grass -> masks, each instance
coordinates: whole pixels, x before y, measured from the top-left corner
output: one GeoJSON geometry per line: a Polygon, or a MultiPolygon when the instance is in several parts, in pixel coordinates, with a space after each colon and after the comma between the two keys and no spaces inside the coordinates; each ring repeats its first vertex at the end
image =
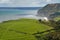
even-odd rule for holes
{"type": "Polygon", "coordinates": [[[6,21],[2,23],[0,23],[0,40],[38,40],[33,36],[35,35],[31,35],[37,32],[41,32],[47,30],[52,29],[52,27],[50,27],[41,23],[40,24],[37,20],[33,19],[20,19],[18,20],[14,20],[6,21]]]}
{"type": "Polygon", "coordinates": [[[53,19],[57,21],[60,20],[60,16],[57,17],[53,19]]]}

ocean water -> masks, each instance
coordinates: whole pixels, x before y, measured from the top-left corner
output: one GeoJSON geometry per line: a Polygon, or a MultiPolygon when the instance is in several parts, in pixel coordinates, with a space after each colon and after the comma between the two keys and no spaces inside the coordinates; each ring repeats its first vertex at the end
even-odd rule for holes
{"type": "Polygon", "coordinates": [[[27,10],[23,9],[25,10],[15,9],[0,9],[0,22],[7,21],[8,20],[12,20],[24,18],[38,18],[36,16],[38,9],[30,10],[29,9],[27,10]]]}

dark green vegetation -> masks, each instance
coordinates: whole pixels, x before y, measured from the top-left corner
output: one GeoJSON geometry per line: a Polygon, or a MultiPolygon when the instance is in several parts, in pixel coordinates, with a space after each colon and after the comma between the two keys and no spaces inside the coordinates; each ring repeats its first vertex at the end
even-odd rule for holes
{"type": "Polygon", "coordinates": [[[49,31],[51,29],[53,29],[53,27],[51,27],[45,24],[34,19],[22,19],[18,20],[14,20],[6,21],[2,23],[0,23],[0,40],[41,40],[39,39],[43,40],[42,36],[43,37],[45,37],[43,36],[49,32],[45,32],[46,30],[49,31]]]}
{"type": "Polygon", "coordinates": [[[52,20],[50,20],[47,22],[39,20],[40,23],[47,25],[51,27],[53,27],[53,29],[48,30],[41,32],[35,33],[38,34],[42,34],[48,32],[48,33],[43,36],[36,35],[36,38],[39,40],[60,40],[60,20],[56,21],[52,20]]]}
{"type": "Polygon", "coordinates": [[[45,40],[60,40],[60,20],[56,22],[50,22],[53,23],[52,26],[53,27],[55,31],[54,32],[50,32],[46,35],[45,36],[45,40]]]}

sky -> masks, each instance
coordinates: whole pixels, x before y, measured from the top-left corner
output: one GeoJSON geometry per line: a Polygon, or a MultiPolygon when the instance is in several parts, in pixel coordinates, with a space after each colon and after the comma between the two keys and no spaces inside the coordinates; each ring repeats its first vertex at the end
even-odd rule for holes
{"type": "Polygon", "coordinates": [[[0,0],[0,7],[42,7],[48,4],[55,3],[60,3],[60,0],[0,0]]]}

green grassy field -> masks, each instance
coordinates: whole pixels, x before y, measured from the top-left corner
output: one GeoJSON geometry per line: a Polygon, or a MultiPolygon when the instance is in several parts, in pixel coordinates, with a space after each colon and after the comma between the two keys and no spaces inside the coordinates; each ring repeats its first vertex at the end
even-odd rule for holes
{"type": "Polygon", "coordinates": [[[37,20],[33,19],[20,19],[18,20],[14,20],[6,21],[2,23],[0,23],[0,40],[38,40],[33,36],[35,35],[31,35],[37,32],[41,32],[47,30],[52,29],[52,27],[50,27],[41,23],[40,24],[37,20]]]}

